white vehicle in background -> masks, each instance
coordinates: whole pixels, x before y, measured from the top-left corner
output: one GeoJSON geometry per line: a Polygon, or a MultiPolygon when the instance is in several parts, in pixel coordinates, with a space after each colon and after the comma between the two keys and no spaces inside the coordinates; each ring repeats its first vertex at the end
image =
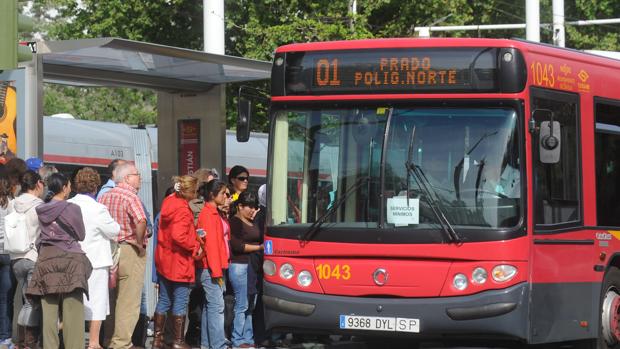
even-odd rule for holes
{"type": "MultiPolygon", "coordinates": [[[[156,126],[132,127],[124,124],[73,119],[61,113],[62,117],[44,117],[44,150],[43,159],[46,164],[53,164],[62,172],[69,175],[84,166],[90,166],[99,171],[102,176],[102,182],[106,181],[109,175],[106,168],[110,161],[117,158],[134,162],[143,174],[141,195],[147,207],[159,207],[151,201],[157,197],[157,192],[167,188],[157,188],[156,178],[158,166],[157,156],[158,152],[157,135],[157,130],[156,126]],[[150,193],[145,192],[150,188],[150,193]]],[[[243,165],[250,171],[251,177],[250,187],[255,190],[265,182],[267,159],[267,135],[259,133],[253,134],[248,143],[237,143],[234,131],[227,131],[226,138],[226,169],[218,169],[223,178],[232,165],[243,165]]]]}

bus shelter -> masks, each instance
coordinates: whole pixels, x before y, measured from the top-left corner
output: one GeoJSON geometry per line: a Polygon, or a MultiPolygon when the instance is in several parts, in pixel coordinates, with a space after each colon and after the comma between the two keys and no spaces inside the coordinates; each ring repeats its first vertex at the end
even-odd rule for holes
{"type": "MultiPolygon", "coordinates": [[[[213,167],[221,170],[225,169],[226,130],[225,83],[267,79],[272,65],[267,62],[161,45],[116,38],[88,39],[37,42],[33,46],[33,59],[14,70],[0,71],[1,102],[7,106],[13,105],[13,117],[0,119],[0,134],[6,133],[12,152],[21,158],[42,157],[43,150],[43,83],[52,83],[89,87],[126,87],[155,90],[157,94],[158,133],[157,138],[157,168],[152,168],[149,139],[135,137],[132,141],[135,154],[115,153],[114,140],[110,140],[110,152],[120,158],[133,158],[142,175],[142,188],[139,194],[150,212],[152,219],[154,202],[159,202],[173,175],[190,173],[201,167],[213,167]],[[162,189],[156,191],[158,197],[153,197],[153,187],[162,189]]],[[[150,313],[154,302],[154,291],[149,292],[150,313]]],[[[66,133],[70,136],[75,130],[67,129],[66,133]]],[[[147,263],[149,270],[152,263],[147,263]]]]}

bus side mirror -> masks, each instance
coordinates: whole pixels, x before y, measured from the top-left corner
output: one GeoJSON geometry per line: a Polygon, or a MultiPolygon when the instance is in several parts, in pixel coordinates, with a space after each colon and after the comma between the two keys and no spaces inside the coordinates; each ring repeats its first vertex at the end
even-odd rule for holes
{"type": "Polygon", "coordinates": [[[257,110],[257,105],[261,103],[265,103],[269,100],[263,96],[262,97],[263,92],[251,87],[243,86],[239,88],[237,106],[238,116],[236,130],[236,137],[238,142],[248,142],[250,135],[250,121],[256,116],[257,110]]]}
{"type": "Polygon", "coordinates": [[[561,126],[559,122],[554,120],[554,115],[552,111],[547,109],[536,109],[532,114],[532,120],[541,119],[547,119],[550,121],[542,121],[538,130],[539,155],[541,163],[557,163],[560,161],[561,143],[561,126]]]}
{"type": "Polygon", "coordinates": [[[251,99],[247,98],[247,96],[242,96],[240,93],[238,101],[238,115],[236,129],[236,137],[238,142],[246,142],[249,140],[250,132],[250,126],[251,114],[254,108],[253,107],[251,99]]]}

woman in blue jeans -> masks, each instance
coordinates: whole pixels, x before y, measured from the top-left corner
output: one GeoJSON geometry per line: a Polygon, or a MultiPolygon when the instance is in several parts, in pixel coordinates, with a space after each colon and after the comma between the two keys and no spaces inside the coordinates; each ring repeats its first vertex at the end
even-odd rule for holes
{"type": "Polygon", "coordinates": [[[252,221],[257,211],[258,202],[255,194],[246,191],[240,194],[235,202],[236,214],[230,219],[231,239],[230,244],[232,252],[231,263],[229,269],[229,276],[235,297],[232,342],[234,348],[255,348],[252,324],[252,313],[256,298],[256,273],[249,267],[250,255],[254,253],[261,253],[263,247],[258,226],[252,221]]]}
{"type": "Polygon", "coordinates": [[[189,297],[190,285],[195,282],[195,269],[194,260],[202,253],[194,225],[193,215],[188,202],[196,197],[197,185],[197,179],[191,176],[174,177],[175,187],[175,193],[168,196],[163,200],[160,216],[155,260],[159,283],[159,297],[154,316],[154,338],[152,348],[156,349],[165,347],[163,335],[166,319],[166,313],[171,310],[173,323],[174,341],[170,347],[174,349],[190,349],[184,340],[185,321],[189,297]]]}
{"type": "Polygon", "coordinates": [[[10,347],[12,334],[13,303],[16,281],[11,266],[11,262],[10,255],[4,249],[5,228],[4,227],[4,217],[13,211],[12,194],[13,190],[8,177],[5,173],[0,173],[0,346],[10,347]]]}
{"type": "Polygon", "coordinates": [[[198,217],[197,228],[203,231],[203,248],[205,255],[198,265],[198,271],[201,283],[205,292],[205,300],[202,312],[201,335],[201,349],[223,349],[228,347],[224,327],[224,300],[223,296],[225,289],[224,275],[228,265],[228,251],[224,236],[223,223],[217,208],[225,204],[230,196],[230,192],[224,183],[217,180],[213,180],[202,185],[199,191],[206,202],[198,217]]]}
{"type": "Polygon", "coordinates": [[[39,237],[41,232],[36,207],[44,203],[40,198],[44,193],[44,184],[39,174],[30,170],[21,176],[20,184],[21,188],[21,194],[14,199],[13,203],[15,211],[26,216],[26,232],[29,242],[33,247],[23,253],[10,253],[13,271],[16,278],[22,285],[21,292],[24,302],[22,307],[17,315],[17,333],[13,335],[13,341],[15,345],[21,348],[31,348],[36,346],[38,341],[38,332],[41,321],[41,308],[39,302],[31,302],[29,298],[24,296],[33,274],[38,257],[38,252],[34,245],[39,237]]]}

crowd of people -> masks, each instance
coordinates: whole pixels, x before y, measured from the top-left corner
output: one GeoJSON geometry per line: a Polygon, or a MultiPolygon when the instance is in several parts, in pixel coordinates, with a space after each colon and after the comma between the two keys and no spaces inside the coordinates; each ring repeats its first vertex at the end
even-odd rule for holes
{"type": "Polygon", "coordinates": [[[241,166],[233,166],[228,175],[228,182],[223,182],[215,169],[201,169],[190,175],[175,176],[152,225],[145,206],[138,197],[141,181],[140,173],[132,163],[121,160],[113,160],[108,167],[111,179],[101,187],[100,174],[90,167],[81,168],[69,178],[36,158],[25,160],[14,158],[0,166],[0,345],[15,349],[52,348],[81,349],[85,347],[85,321],[88,321],[88,349],[144,347],[148,320],[145,308],[144,277],[148,253],[153,253],[154,269],[153,281],[158,285],[158,300],[152,320],[154,325],[153,348],[189,349],[185,335],[186,321],[190,308],[200,308],[201,315],[196,323],[201,348],[256,348],[253,321],[261,282],[263,214],[258,203],[265,205],[264,186],[258,194],[248,191],[249,171],[241,166]],[[225,294],[233,294],[231,327],[227,328],[225,294]],[[13,299],[24,303],[13,317],[13,299]],[[147,251],[148,239],[153,239],[153,251],[147,251]],[[17,331],[12,331],[14,319],[17,331]]]}

